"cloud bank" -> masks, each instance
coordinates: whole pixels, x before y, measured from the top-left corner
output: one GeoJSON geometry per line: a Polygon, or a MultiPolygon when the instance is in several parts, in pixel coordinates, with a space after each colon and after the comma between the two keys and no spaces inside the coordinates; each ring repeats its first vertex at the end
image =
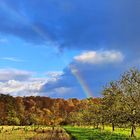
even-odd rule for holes
{"type": "MultiPolygon", "coordinates": [[[[0,76],[1,88],[4,93],[16,94],[17,95],[23,93],[26,95],[30,95],[30,93],[35,93],[39,95],[43,95],[55,97],[85,97],[80,95],[81,93],[85,94],[77,78],[72,74],[72,68],[76,69],[81,79],[83,79],[95,96],[100,95],[101,85],[105,85],[108,81],[116,79],[120,75],[122,71],[133,63],[133,60],[137,60],[134,62],[138,64],[139,60],[140,28],[139,29],[140,21],[140,7],[139,9],[140,1],[138,0],[119,0],[115,1],[111,0],[100,0],[96,1],[92,0],[83,1],[79,0],[39,0],[0,0],[0,33],[3,35],[11,35],[20,38],[27,43],[40,45],[44,44],[50,47],[58,47],[60,50],[65,48],[69,50],[80,50],[84,52],[74,57],[72,61],[63,71],[63,73],[54,73],[52,72],[48,73],[49,80],[40,79],[35,80],[30,72],[10,69],[4,69],[0,70],[0,76]]],[[[13,61],[16,59],[10,58],[4,58],[5,60],[13,61]]],[[[6,41],[1,39],[0,42],[1,43],[6,41]]]]}
{"type": "Polygon", "coordinates": [[[0,69],[0,81],[5,81],[12,80],[23,81],[27,80],[31,77],[32,73],[27,71],[14,69],[0,69]]]}
{"type": "Polygon", "coordinates": [[[139,27],[140,23],[140,7],[139,9],[140,1],[138,0],[119,0],[115,1],[109,0],[104,1],[104,0],[95,1],[91,0],[86,1],[76,0],[60,0],[62,1],[55,0],[49,1],[51,0],[35,0],[23,0],[25,1],[17,0],[1,0],[0,7],[0,32],[6,34],[10,34],[21,38],[29,42],[40,44],[49,43],[62,48],[84,49],[88,49],[88,50],[100,48],[102,47],[107,49],[112,48],[117,48],[121,49],[128,48],[132,50],[136,50],[139,49],[139,45],[140,29],[139,27]]]}
{"type": "Polygon", "coordinates": [[[44,83],[46,83],[47,79],[43,78],[33,78],[33,73],[28,71],[13,69],[0,69],[0,93],[6,94],[10,94],[14,96],[24,96],[39,95],[40,88],[41,88],[44,83]]]}
{"type": "Polygon", "coordinates": [[[87,97],[87,92],[83,90],[83,86],[89,89],[93,95],[94,96],[101,96],[101,85],[105,85],[107,81],[108,81],[117,77],[119,72],[119,68],[123,61],[124,56],[121,52],[117,51],[111,51],[108,50],[104,51],[87,51],[80,54],[74,57],[72,61],[63,71],[64,72],[58,71],[50,71],[45,73],[44,77],[40,78],[34,77],[34,73],[32,72],[22,70],[12,69],[0,69],[0,93],[9,94],[13,95],[14,96],[29,96],[33,95],[44,96],[48,96],[56,98],[58,97],[67,98],[83,98],[87,97]],[[76,72],[81,80],[83,80],[85,85],[81,85],[81,83],[77,77],[73,72],[73,70],[76,70],[76,72]],[[111,73],[113,69],[116,74],[112,73],[111,73]],[[108,65],[112,67],[112,69],[111,70],[108,66],[108,65]],[[97,72],[99,73],[97,76],[97,72]]]}
{"type": "Polygon", "coordinates": [[[10,80],[6,82],[0,82],[0,92],[4,94],[9,94],[13,96],[35,96],[39,95],[39,93],[40,89],[45,82],[46,81],[41,80],[43,81],[40,80],[34,81],[35,80],[31,81],[30,80],[25,82],[26,81],[18,81],[14,80],[10,80]]]}
{"type": "Polygon", "coordinates": [[[108,51],[92,51],[84,52],[74,57],[72,62],[64,69],[63,73],[57,80],[49,82],[43,85],[41,90],[44,96],[51,91],[52,98],[53,97],[60,97],[69,98],[71,97],[86,98],[88,93],[84,89],[83,87],[86,87],[90,92],[91,90],[92,95],[96,97],[101,95],[102,86],[106,85],[109,81],[113,80],[118,78],[122,71],[123,70],[119,70],[124,66],[124,56],[121,52],[117,51],[110,51],[106,50],[108,51]],[[81,84],[81,80],[82,80],[85,85],[81,84]],[[64,91],[66,91],[65,93],[64,95],[64,91]],[[72,72],[75,71],[77,72],[72,72]]]}

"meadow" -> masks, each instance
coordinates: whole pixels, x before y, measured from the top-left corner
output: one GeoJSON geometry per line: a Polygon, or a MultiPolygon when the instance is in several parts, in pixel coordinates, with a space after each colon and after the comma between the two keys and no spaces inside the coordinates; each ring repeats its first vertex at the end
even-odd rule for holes
{"type": "Polygon", "coordinates": [[[60,127],[54,127],[56,128],[41,126],[1,126],[0,129],[0,140],[69,140],[71,139],[67,132],[64,129],[60,127]]]}
{"type": "Polygon", "coordinates": [[[66,126],[68,127],[64,127],[67,132],[71,135],[73,139],[78,140],[140,140],[140,129],[137,129],[137,136],[132,138],[131,136],[130,138],[130,130],[129,128],[125,129],[127,128],[116,128],[116,129],[113,133],[111,127],[105,127],[105,130],[92,128],[93,127],[78,127],[66,126]]]}
{"type": "Polygon", "coordinates": [[[55,127],[37,126],[1,126],[0,129],[0,140],[140,140],[140,129],[137,129],[136,137],[131,138],[130,135],[130,130],[128,127],[127,129],[123,128],[115,128],[117,129],[113,132],[112,133],[111,127],[107,126],[106,125],[105,130],[100,129],[96,129],[92,127],[85,127],[71,126],[55,127]]]}

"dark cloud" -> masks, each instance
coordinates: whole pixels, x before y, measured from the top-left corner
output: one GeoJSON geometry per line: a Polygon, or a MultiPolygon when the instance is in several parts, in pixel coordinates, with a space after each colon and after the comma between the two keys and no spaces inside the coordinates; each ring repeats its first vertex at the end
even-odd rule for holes
{"type": "Polygon", "coordinates": [[[128,48],[138,48],[140,33],[140,27],[139,29],[140,21],[140,0],[115,0],[117,1],[109,0],[97,0],[99,1],[91,0],[84,1],[78,0],[59,0],[61,1],[53,0],[35,0],[23,0],[25,1],[17,0],[1,0],[0,7],[0,20],[1,18],[0,27],[0,32],[14,35],[33,43],[42,43],[49,42],[57,44],[62,47],[76,48],[81,49],[97,49],[97,47],[114,47],[124,49],[121,47],[128,48]]]}
{"type": "MultiPolygon", "coordinates": [[[[108,63],[104,65],[86,64],[74,61],[64,70],[64,74],[60,75],[58,79],[53,81],[47,82],[41,89],[40,94],[52,95],[53,97],[57,96],[61,97],[56,93],[62,92],[61,96],[67,98],[70,97],[77,97],[82,98],[81,93],[82,92],[84,98],[85,94],[81,86],[76,78],[71,71],[69,66],[72,65],[78,70],[82,79],[84,79],[88,86],[91,90],[95,96],[99,96],[102,86],[111,80],[117,79],[122,72],[127,68],[133,64],[131,63],[138,65],[139,61],[140,27],[139,29],[140,21],[140,0],[95,0],[85,0],[87,1],[79,0],[20,0],[0,0],[0,33],[3,34],[13,35],[20,38],[32,43],[39,44],[43,44],[47,43],[59,46],[61,49],[66,48],[86,50],[120,50],[126,54],[125,62],[115,65],[117,64],[108,63]],[[137,58],[135,62],[131,62],[136,58],[137,58]]],[[[9,71],[9,75],[11,75],[11,79],[20,81],[28,79],[30,76],[30,74],[25,74],[17,73],[12,76],[9,71]]]]}
{"type": "MultiPolygon", "coordinates": [[[[126,68],[126,64],[122,61],[120,61],[120,64],[118,61],[114,61],[110,63],[107,63],[102,59],[103,62],[97,60],[97,63],[89,63],[84,61],[83,59],[87,60],[86,55],[81,59],[83,60],[77,60],[73,59],[73,61],[64,69],[63,74],[64,75],[60,75],[59,78],[54,81],[48,82],[43,86],[40,92],[45,94],[46,95],[51,92],[54,98],[55,97],[61,97],[60,91],[59,95],[54,89],[63,88],[64,87],[68,89],[73,89],[69,91],[71,92],[67,92],[61,96],[64,98],[68,98],[72,97],[83,98],[87,97],[86,93],[85,88],[86,87],[90,90],[94,97],[101,96],[101,92],[103,87],[104,86],[109,82],[113,80],[118,80],[121,74],[126,68]]],[[[106,56],[106,61],[111,61],[107,59],[111,59],[110,57],[111,53],[114,53],[111,50],[110,53],[106,56]]],[[[96,52],[97,54],[95,59],[98,59],[98,54],[100,54],[100,52],[96,52]]],[[[83,54],[82,54],[78,56],[83,56],[83,54]]],[[[104,52],[102,54],[104,57],[104,52]]],[[[91,60],[94,62],[94,59],[91,60]]],[[[119,53],[117,52],[116,52],[117,54],[119,53]]]]}
{"type": "MultiPolygon", "coordinates": [[[[83,86],[87,86],[91,91],[94,97],[101,96],[101,92],[103,87],[104,86],[109,82],[113,80],[118,80],[119,77],[122,71],[119,66],[115,66],[111,69],[107,66],[102,67],[98,66],[93,67],[95,66],[84,65],[87,67],[81,66],[82,67],[76,65],[75,67],[77,68],[79,76],[87,84],[83,86]],[[112,72],[113,70],[113,74],[112,72]]],[[[48,83],[43,86],[41,90],[41,94],[43,91],[44,95],[47,95],[48,92],[52,91],[53,94],[53,97],[60,97],[61,95],[62,94],[57,95],[59,94],[55,92],[53,92],[53,90],[61,87],[64,87],[74,89],[70,91],[72,92],[67,92],[61,97],[66,98],[74,97],[81,98],[85,98],[86,96],[86,94],[82,86],[77,78],[72,73],[70,68],[68,66],[67,69],[65,71],[63,76],[60,76],[60,79],[56,80],[58,81],[48,83]]],[[[111,67],[113,66],[111,65],[110,65],[111,67]]]]}
{"type": "Polygon", "coordinates": [[[76,97],[78,96],[73,94],[75,94],[75,89],[78,85],[78,83],[74,81],[76,80],[74,76],[72,74],[70,69],[69,68],[65,68],[64,70],[64,74],[59,76],[60,77],[55,80],[51,81],[50,81],[43,85],[40,91],[40,93],[44,93],[42,94],[53,97],[60,97],[62,96],[64,98],[76,97]],[[66,92],[66,93],[61,95],[61,91],[59,94],[55,89],[59,89],[60,88],[67,88],[67,89],[71,88],[72,90],[69,91],[71,92],[66,92]]]}

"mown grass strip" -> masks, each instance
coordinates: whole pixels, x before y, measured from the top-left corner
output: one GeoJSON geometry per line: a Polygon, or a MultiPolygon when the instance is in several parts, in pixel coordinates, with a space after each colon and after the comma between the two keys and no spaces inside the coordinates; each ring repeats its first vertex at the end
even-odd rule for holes
{"type": "MultiPolygon", "coordinates": [[[[140,140],[140,138],[131,138],[128,136],[120,133],[118,134],[113,132],[107,131],[105,129],[105,131],[98,129],[84,128],[78,127],[74,127],[68,126],[70,127],[64,127],[66,130],[74,139],[79,140],[140,140]]],[[[123,131],[122,133],[124,133],[123,131]]]]}

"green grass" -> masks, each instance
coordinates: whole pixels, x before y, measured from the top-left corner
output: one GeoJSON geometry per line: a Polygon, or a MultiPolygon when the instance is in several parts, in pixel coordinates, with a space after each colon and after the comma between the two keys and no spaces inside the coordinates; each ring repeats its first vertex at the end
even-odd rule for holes
{"type": "Polygon", "coordinates": [[[46,140],[52,138],[50,139],[55,140],[56,137],[60,139],[58,140],[70,140],[70,136],[66,133],[66,131],[71,135],[73,139],[72,140],[76,139],[77,140],[140,140],[140,136],[139,138],[140,133],[140,129],[137,129],[137,138],[130,138],[130,130],[128,127],[127,129],[121,128],[115,128],[115,132],[112,132],[112,131],[111,127],[107,126],[106,125],[105,130],[95,129],[94,129],[91,127],[85,126],[87,127],[79,127],[65,126],[63,130],[61,127],[55,127],[55,129],[50,128],[52,127],[40,126],[19,126],[21,127],[15,126],[0,126],[0,140],[46,140]]]}
{"type": "Polygon", "coordinates": [[[131,138],[129,137],[130,133],[130,129],[121,129],[117,128],[115,132],[111,132],[111,127],[106,127],[106,129],[104,130],[90,128],[78,127],[74,127],[68,126],[63,128],[67,129],[66,130],[71,136],[77,140],[140,140],[140,138],[131,138]]]}

